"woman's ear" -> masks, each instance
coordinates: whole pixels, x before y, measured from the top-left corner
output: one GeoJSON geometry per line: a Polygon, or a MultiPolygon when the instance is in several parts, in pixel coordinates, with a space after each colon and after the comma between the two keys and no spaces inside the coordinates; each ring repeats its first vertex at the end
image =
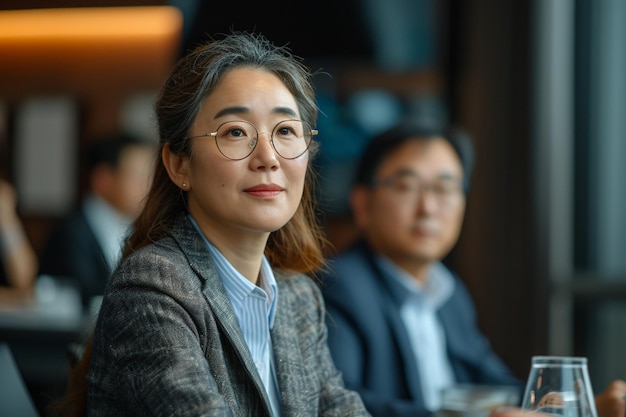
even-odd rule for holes
{"type": "Polygon", "coordinates": [[[188,168],[189,158],[186,156],[177,155],[172,152],[167,142],[162,149],[162,160],[170,178],[178,187],[184,190],[189,189],[190,185],[188,177],[188,168]]]}

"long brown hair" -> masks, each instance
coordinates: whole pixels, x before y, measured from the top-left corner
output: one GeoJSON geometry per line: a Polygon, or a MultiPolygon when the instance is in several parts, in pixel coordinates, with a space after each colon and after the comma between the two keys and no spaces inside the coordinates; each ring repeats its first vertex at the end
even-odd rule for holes
{"type": "MultiPolygon", "coordinates": [[[[156,103],[155,111],[158,124],[160,142],[152,183],[143,210],[133,224],[123,250],[122,259],[137,250],[169,235],[175,220],[186,211],[186,193],[182,191],[171,181],[160,156],[166,143],[175,155],[191,156],[191,146],[188,137],[191,126],[204,100],[210,96],[225,73],[234,68],[247,67],[264,69],[277,75],[295,97],[301,118],[314,127],[318,111],[313,89],[310,70],[285,47],[275,46],[262,35],[240,32],[235,32],[219,40],[215,40],[199,46],[184,57],[177,63],[162,89],[156,103]]],[[[316,180],[313,166],[310,162],[307,170],[303,194],[299,207],[290,221],[280,229],[270,234],[264,253],[272,266],[287,271],[313,273],[324,266],[324,250],[327,242],[315,214],[315,188],[316,180]]],[[[91,339],[89,339],[79,362],[72,370],[66,395],[54,406],[58,414],[71,416],[81,416],[86,414],[86,376],[91,359],[91,339]]],[[[313,142],[309,150],[311,160],[319,145],[313,142]]]]}

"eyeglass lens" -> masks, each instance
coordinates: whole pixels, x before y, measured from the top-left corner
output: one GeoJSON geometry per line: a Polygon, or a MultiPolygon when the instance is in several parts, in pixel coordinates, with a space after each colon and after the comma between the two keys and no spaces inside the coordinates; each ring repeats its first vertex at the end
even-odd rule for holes
{"type": "MultiPolygon", "coordinates": [[[[248,122],[242,121],[231,121],[223,124],[218,127],[215,137],[218,148],[223,155],[230,159],[238,160],[243,159],[250,155],[254,150],[258,141],[258,132],[255,126],[248,122]]],[[[273,129],[271,135],[271,141],[276,152],[282,157],[288,159],[293,159],[302,155],[309,147],[311,140],[311,129],[307,122],[299,120],[285,120],[277,124],[273,129]]]]}

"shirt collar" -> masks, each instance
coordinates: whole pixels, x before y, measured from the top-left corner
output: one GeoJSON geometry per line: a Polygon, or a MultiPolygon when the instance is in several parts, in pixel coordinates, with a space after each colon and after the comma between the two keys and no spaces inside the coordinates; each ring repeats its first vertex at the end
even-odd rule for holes
{"type": "Polygon", "coordinates": [[[374,262],[377,264],[381,271],[384,279],[388,282],[392,296],[400,306],[410,299],[419,299],[436,309],[442,306],[451,296],[454,289],[454,279],[452,273],[440,262],[436,262],[432,263],[428,270],[426,282],[422,284],[416,280],[404,270],[399,267],[388,258],[382,255],[376,255],[374,262]]]}
{"type": "Polygon", "coordinates": [[[228,296],[235,309],[243,308],[243,302],[246,297],[253,296],[261,291],[267,296],[268,304],[268,320],[270,328],[272,327],[274,322],[277,299],[277,285],[275,276],[269,263],[264,254],[261,261],[261,266],[259,276],[259,285],[254,285],[239,272],[232,265],[216,247],[205,236],[192,216],[188,213],[188,218],[203,239],[216,264],[217,271],[225,287],[228,296]]]}

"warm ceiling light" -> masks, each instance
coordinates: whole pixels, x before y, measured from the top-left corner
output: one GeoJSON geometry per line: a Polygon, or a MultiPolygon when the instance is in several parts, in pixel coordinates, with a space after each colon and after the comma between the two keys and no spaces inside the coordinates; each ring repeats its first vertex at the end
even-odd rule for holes
{"type": "Polygon", "coordinates": [[[0,11],[0,95],[22,94],[26,91],[47,92],[58,90],[75,94],[91,89],[90,84],[101,83],[118,88],[151,89],[158,88],[169,71],[179,52],[182,30],[182,14],[178,9],[170,6],[136,6],[132,7],[98,7],[16,10],[0,11]]]}

